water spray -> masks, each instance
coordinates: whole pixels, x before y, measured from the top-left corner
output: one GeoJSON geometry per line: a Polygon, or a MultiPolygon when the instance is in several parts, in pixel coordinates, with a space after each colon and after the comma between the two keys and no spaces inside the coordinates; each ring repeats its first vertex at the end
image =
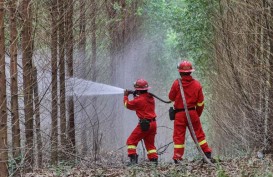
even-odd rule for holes
{"type": "Polygon", "coordinates": [[[69,78],[66,80],[66,84],[68,92],[67,95],[73,96],[71,95],[84,96],[89,96],[106,95],[124,94],[124,89],[117,87],[112,86],[105,84],[95,82],[87,80],[76,78],[69,78]]]}
{"type": "MultiPolygon", "coordinates": [[[[66,83],[68,92],[67,95],[70,96],[74,95],[83,96],[89,96],[104,95],[108,95],[123,94],[125,90],[126,90],[130,93],[128,94],[134,94],[132,95],[137,96],[137,92],[132,90],[129,90],[117,87],[105,84],[95,82],[77,78],[68,78],[66,83]]],[[[171,101],[166,101],[160,98],[154,94],[149,92],[147,92],[151,95],[161,101],[168,104],[169,103],[171,103],[171,101]]]]}

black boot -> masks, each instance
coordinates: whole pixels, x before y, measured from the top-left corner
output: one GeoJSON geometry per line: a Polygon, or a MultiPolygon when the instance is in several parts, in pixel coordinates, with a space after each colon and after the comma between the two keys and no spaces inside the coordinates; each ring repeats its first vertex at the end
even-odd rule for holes
{"type": "MultiPolygon", "coordinates": [[[[204,153],[209,160],[213,163],[217,162],[216,161],[216,160],[212,158],[211,153],[212,152],[204,152],[204,153]]],[[[203,159],[203,162],[206,163],[206,161],[207,160],[203,159]]]]}
{"type": "Polygon", "coordinates": [[[177,165],[181,164],[181,161],[183,160],[174,159],[174,163],[177,165]]]}
{"type": "Polygon", "coordinates": [[[128,166],[136,165],[138,162],[138,155],[136,154],[133,154],[129,155],[130,159],[130,164],[129,162],[128,166]]]}
{"type": "Polygon", "coordinates": [[[158,159],[157,158],[154,158],[150,159],[150,161],[151,162],[157,166],[158,164],[158,159]]]}
{"type": "Polygon", "coordinates": [[[209,159],[211,159],[211,152],[205,152],[206,157],[209,159]]]}

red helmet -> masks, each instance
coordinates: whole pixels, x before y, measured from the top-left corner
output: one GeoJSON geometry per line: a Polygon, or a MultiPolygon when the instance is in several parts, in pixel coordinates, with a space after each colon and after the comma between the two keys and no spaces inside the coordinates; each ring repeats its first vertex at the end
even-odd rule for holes
{"type": "Polygon", "coordinates": [[[177,68],[179,72],[193,72],[194,70],[192,66],[191,62],[184,60],[186,61],[182,61],[178,64],[177,68]]]}
{"type": "Polygon", "coordinates": [[[151,87],[148,86],[148,82],[146,80],[142,79],[137,79],[135,83],[134,82],[134,86],[135,90],[147,90],[151,88],[151,87]]]}

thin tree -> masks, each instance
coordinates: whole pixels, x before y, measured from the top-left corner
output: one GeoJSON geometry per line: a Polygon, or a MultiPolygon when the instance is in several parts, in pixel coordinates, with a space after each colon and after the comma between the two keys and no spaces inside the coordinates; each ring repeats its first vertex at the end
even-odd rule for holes
{"type": "MultiPolygon", "coordinates": [[[[59,0],[58,3],[59,15],[58,30],[59,36],[58,40],[59,52],[59,70],[60,90],[60,129],[61,133],[60,138],[61,148],[65,150],[66,144],[66,98],[65,75],[65,42],[64,23],[64,0],[59,0]]],[[[61,158],[63,158],[63,155],[61,155],[61,158]]]]}
{"type": "Polygon", "coordinates": [[[117,67],[120,63],[124,62],[124,52],[126,41],[128,41],[129,37],[127,26],[130,26],[134,21],[127,22],[128,15],[126,11],[129,11],[129,5],[128,7],[125,0],[112,0],[110,1],[105,1],[105,2],[107,6],[107,13],[109,20],[109,24],[108,28],[110,41],[110,48],[109,46],[111,60],[112,80],[112,84],[114,85],[118,83],[116,82],[124,82],[124,79],[118,80],[116,79],[121,77],[117,75],[118,73],[117,67]],[[117,5],[122,9],[118,11],[115,7],[117,5]]]}
{"type": "Polygon", "coordinates": [[[32,35],[32,1],[30,0],[23,0],[22,3],[22,15],[21,13],[22,19],[22,55],[23,73],[23,77],[24,99],[24,105],[25,121],[26,147],[25,151],[26,153],[25,155],[26,159],[25,163],[26,167],[24,168],[26,172],[30,172],[32,168],[34,163],[33,152],[34,145],[33,140],[33,100],[32,73],[33,75],[32,66],[32,56],[33,52],[32,35]]]}
{"type": "MultiPolygon", "coordinates": [[[[65,30],[66,38],[66,51],[67,69],[67,73],[68,77],[73,78],[74,74],[73,63],[73,18],[73,12],[74,4],[73,0],[66,0],[65,3],[65,11],[66,9],[65,18],[65,26],[66,32],[65,30]]],[[[69,139],[71,143],[72,152],[76,153],[75,148],[76,143],[75,134],[75,127],[74,108],[74,103],[73,96],[69,96],[68,99],[68,110],[69,122],[68,133],[69,139]]]]}
{"type": "Polygon", "coordinates": [[[52,108],[51,117],[52,122],[51,123],[51,164],[52,164],[56,165],[58,161],[58,155],[57,151],[58,145],[58,128],[57,124],[58,114],[58,107],[57,82],[57,73],[58,69],[57,62],[57,56],[58,50],[57,52],[58,43],[57,45],[58,39],[58,35],[57,31],[58,31],[57,19],[58,21],[57,0],[52,0],[52,3],[50,7],[51,19],[51,70],[52,74],[51,89],[51,104],[52,108]]]}
{"type": "MultiPolygon", "coordinates": [[[[86,65],[85,61],[86,57],[86,0],[80,0],[80,14],[79,31],[80,34],[79,39],[80,37],[79,44],[79,55],[82,62],[80,63],[82,63],[81,67],[80,76],[82,78],[86,77],[86,65]]],[[[92,29],[92,25],[91,23],[91,27],[92,29]]],[[[91,2],[92,4],[94,3],[92,2],[91,2]]]]}
{"type": "MultiPolygon", "coordinates": [[[[81,78],[85,78],[86,79],[87,72],[86,71],[87,69],[85,59],[86,61],[86,0],[81,0],[80,3],[80,19],[79,30],[80,34],[79,49],[79,57],[82,63],[80,67],[81,68],[80,75],[81,78]]],[[[81,140],[83,148],[82,149],[82,155],[86,155],[88,150],[87,135],[86,125],[81,130],[81,140]]]]}
{"type": "MultiPolygon", "coordinates": [[[[92,0],[91,3],[91,47],[92,51],[91,58],[91,76],[93,81],[96,81],[97,77],[97,71],[96,73],[97,67],[96,69],[97,57],[97,38],[96,33],[97,27],[96,23],[97,15],[97,2],[94,0],[92,0]]],[[[93,138],[93,142],[92,140],[93,145],[92,147],[94,159],[96,162],[98,159],[98,157],[100,149],[100,133],[99,135],[100,127],[100,123],[97,111],[95,111],[93,118],[95,123],[94,124],[93,128],[92,126],[93,138]]],[[[94,97],[93,101],[92,101],[96,109],[97,100],[97,97],[94,97]]]]}
{"type": "Polygon", "coordinates": [[[13,157],[17,165],[19,163],[21,159],[19,157],[21,153],[20,146],[20,130],[19,121],[18,100],[18,81],[17,58],[17,54],[18,46],[17,48],[18,39],[17,34],[18,36],[17,27],[17,16],[18,16],[16,8],[16,4],[17,0],[13,0],[9,1],[9,8],[10,36],[10,73],[11,79],[10,83],[11,97],[11,108],[12,128],[12,139],[13,157]]]}
{"type": "Polygon", "coordinates": [[[97,9],[97,4],[96,0],[92,0],[91,13],[91,44],[92,50],[91,63],[92,79],[94,81],[96,81],[97,77],[96,67],[97,53],[97,40],[96,33],[97,27],[96,23],[97,9]]]}
{"type": "Polygon", "coordinates": [[[4,7],[4,0],[0,0],[0,72],[0,80],[1,84],[0,89],[0,95],[1,105],[0,110],[1,108],[0,125],[0,172],[0,176],[3,177],[8,176],[8,168],[7,170],[8,164],[8,159],[7,138],[7,111],[6,90],[6,85],[5,64],[5,46],[4,25],[4,18],[5,14],[4,7]]]}
{"type": "Polygon", "coordinates": [[[33,82],[34,99],[34,106],[35,120],[36,134],[38,158],[38,168],[42,168],[42,140],[41,133],[40,116],[40,102],[39,93],[37,73],[37,68],[35,67],[33,67],[33,78],[34,84],[33,82]]]}
{"type": "MultiPolygon", "coordinates": [[[[273,85],[272,87],[273,79],[273,26],[272,22],[273,10],[273,5],[272,1],[269,1],[268,3],[269,7],[269,11],[270,19],[267,23],[268,30],[270,43],[270,48],[269,65],[270,76],[269,79],[269,83],[271,83],[270,85],[269,98],[271,98],[272,100],[273,95],[273,85]]],[[[268,143],[270,147],[268,147],[269,150],[272,155],[273,153],[273,117],[273,109],[272,105],[270,110],[269,108],[268,129],[269,130],[270,130],[268,137],[270,137],[268,141],[269,141],[268,143]]],[[[268,105],[270,105],[273,103],[270,100],[271,104],[268,105]]]]}
{"type": "Polygon", "coordinates": [[[110,23],[109,21],[108,29],[109,33],[110,43],[109,51],[111,59],[111,63],[112,69],[111,67],[112,75],[112,83],[113,85],[116,84],[117,72],[116,65],[117,67],[117,57],[116,57],[118,49],[118,45],[120,45],[118,42],[118,26],[116,23],[117,20],[116,19],[118,14],[117,13],[116,9],[114,8],[114,4],[119,2],[116,0],[107,1],[105,0],[106,5],[107,9],[107,13],[110,23]]]}

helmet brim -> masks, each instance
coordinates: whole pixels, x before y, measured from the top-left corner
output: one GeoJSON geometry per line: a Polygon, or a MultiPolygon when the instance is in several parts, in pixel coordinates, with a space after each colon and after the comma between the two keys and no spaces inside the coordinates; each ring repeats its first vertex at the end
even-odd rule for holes
{"type": "Polygon", "coordinates": [[[135,90],[147,90],[151,88],[152,87],[149,87],[145,88],[135,88],[135,90]]]}
{"type": "Polygon", "coordinates": [[[186,70],[178,69],[179,72],[194,72],[196,70],[194,69],[186,70]]]}

